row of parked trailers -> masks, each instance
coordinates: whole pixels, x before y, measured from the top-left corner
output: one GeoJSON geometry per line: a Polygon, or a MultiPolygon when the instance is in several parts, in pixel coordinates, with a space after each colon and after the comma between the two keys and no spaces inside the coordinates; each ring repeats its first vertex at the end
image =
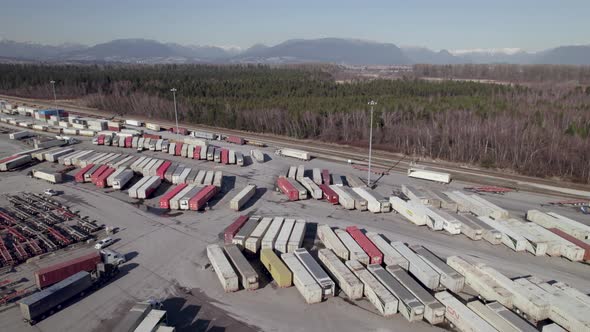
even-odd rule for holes
{"type": "MultiPolygon", "coordinates": [[[[466,285],[471,287],[482,298],[486,301],[491,302],[487,307],[522,331],[524,326],[530,328],[526,331],[536,330],[513,313],[515,312],[526,318],[532,323],[552,321],[556,324],[550,324],[549,328],[553,331],[590,331],[590,318],[588,314],[590,310],[590,297],[576,289],[562,282],[554,281],[547,282],[533,276],[510,279],[492,267],[481,263],[472,263],[459,256],[452,256],[447,258],[447,264],[464,276],[466,285]]],[[[484,311],[488,311],[488,313],[480,316],[490,324],[493,319],[487,319],[489,310],[480,310],[476,307],[482,306],[468,304],[467,307],[445,294],[440,296],[448,299],[446,305],[458,312],[458,316],[473,315],[469,309],[478,314],[484,311]]],[[[453,323],[457,325],[468,323],[470,321],[453,323]]],[[[466,325],[462,328],[474,328],[474,325],[466,325]]],[[[493,328],[498,328],[497,324],[492,324],[493,328]]]]}
{"type": "Polygon", "coordinates": [[[437,231],[444,230],[453,235],[462,233],[472,240],[484,240],[494,245],[503,244],[515,251],[526,251],[538,256],[561,256],[573,261],[583,261],[590,259],[590,245],[586,242],[590,232],[590,227],[576,221],[551,212],[546,213],[535,210],[527,211],[527,219],[532,222],[526,222],[513,217],[504,209],[490,202],[479,195],[468,195],[460,191],[436,192],[417,187],[402,185],[402,192],[406,198],[394,196],[390,197],[390,201],[394,210],[416,225],[425,225],[431,229],[437,231]]]}
{"type": "MultiPolygon", "coordinates": [[[[256,243],[260,243],[260,260],[280,287],[288,287],[294,284],[307,303],[316,303],[336,294],[336,285],[351,301],[366,296],[382,315],[391,316],[398,312],[409,321],[425,320],[432,324],[440,324],[446,319],[462,331],[479,331],[478,326],[485,330],[490,327],[490,331],[536,331],[530,323],[510,310],[514,308],[532,320],[535,309],[519,309],[528,307],[525,300],[516,307],[510,299],[510,293],[502,290],[494,279],[481,273],[475,274],[451,258],[445,262],[426,248],[419,246],[407,246],[400,242],[387,242],[380,234],[368,233],[363,241],[351,236],[359,230],[353,227],[345,231],[332,229],[326,225],[318,225],[318,235],[326,248],[318,251],[319,264],[303,247],[290,252],[281,252],[271,245],[273,239],[278,240],[279,235],[266,238],[266,234],[281,234],[281,228],[273,225],[279,225],[286,218],[264,218],[253,225],[268,229],[261,242],[259,229],[255,234],[252,248],[257,248],[256,243]],[[465,285],[472,286],[484,300],[497,302],[483,303],[472,299],[467,304],[462,297],[457,298],[451,294],[461,294],[465,285]],[[374,256],[378,252],[376,261],[384,264],[371,262],[369,252],[374,256]]],[[[566,306],[567,302],[556,289],[566,292],[578,301],[568,306],[574,309],[574,313],[566,314],[566,318],[559,318],[560,311],[554,314],[555,322],[583,331],[587,327],[579,306],[580,301],[588,305],[588,296],[562,283],[549,284],[529,277],[526,281],[511,281],[512,287],[521,291],[522,297],[526,290],[513,285],[535,283],[555,297],[560,305],[566,306]]],[[[256,274],[243,273],[239,270],[250,271],[251,266],[244,259],[241,264],[224,256],[215,257],[209,259],[226,260],[226,274],[216,271],[222,283],[227,291],[236,291],[240,282],[248,290],[247,276],[256,274]],[[236,268],[241,265],[247,268],[236,268]]],[[[246,227],[245,234],[258,227],[245,226],[252,219],[242,216],[227,228],[225,234],[226,243],[232,241],[242,228],[246,227]]],[[[253,253],[245,247],[229,244],[242,259],[241,247],[248,256],[253,253]]],[[[236,241],[247,244],[249,240],[239,237],[236,241]]],[[[547,330],[560,327],[550,324],[547,330]]],[[[497,272],[494,278],[500,278],[497,272]]],[[[479,264],[482,269],[488,268],[479,264]]]]}
{"type": "Polygon", "coordinates": [[[210,145],[204,140],[192,138],[185,138],[184,142],[176,142],[163,139],[158,135],[144,134],[141,136],[133,136],[135,133],[128,133],[118,134],[113,133],[109,134],[100,134],[95,138],[94,143],[98,145],[109,145],[127,148],[132,148],[140,150],[162,151],[171,155],[193,159],[214,161],[215,162],[225,164],[236,164],[239,166],[244,166],[244,157],[242,153],[231,149],[217,147],[210,145]]]}

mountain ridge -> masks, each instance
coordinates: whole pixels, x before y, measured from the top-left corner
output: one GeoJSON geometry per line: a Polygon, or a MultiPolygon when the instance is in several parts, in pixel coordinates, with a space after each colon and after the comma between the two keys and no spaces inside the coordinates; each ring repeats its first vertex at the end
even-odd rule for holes
{"type": "Polygon", "coordinates": [[[164,43],[154,40],[137,38],[119,39],[90,46],[79,44],[47,45],[7,40],[0,40],[0,58],[13,59],[26,61],[63,62],[85,62],[162,63],[305,63],[314,62],[353,65],[400,65],[423,64],[495,64],[499,63],[524,64],[590,65],[590,45],[566,45],[535,52],[527,52],[517,48],[499,49],[448,50],[435,50],[419,46],[407,46],[399,47],[392,43],[386,43],[349,38],[290,39],[272,46],[261,44],[255,44],[246,49],[205,45],[184,45],[176,43],[164,43]]]}

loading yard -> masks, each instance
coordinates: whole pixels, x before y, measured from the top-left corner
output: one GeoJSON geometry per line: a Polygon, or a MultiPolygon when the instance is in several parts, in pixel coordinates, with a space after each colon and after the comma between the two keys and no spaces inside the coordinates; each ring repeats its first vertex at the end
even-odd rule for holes
{"type": "MultiPolygon", "coordinates": [[[[124,153],[135,157],[146,156],[181,164],[189,168],[207,171],[222,171],[224,179],[219,192],[204,210],[184,212],[160,208],[160,198],[173,187],[166,181],[149,197],[139,201],[130,197],[126,192],[71,180],[80,167],[65,173],[71,179],[50,187],[64,193],[51,199],[71,211],[80,211],[59,221],[47,216],[41,223],[55,225],[66,224],[86,237],[100,237],[102,230],[83,230],[78,215],[98,222],[90,224],[120,228],[112,248],[129,255],[129,262],[121,267],[122,274],[109,284],[36,325],[41,331],[76,330],[108,331],[135,302],[151,298],[174,299],[183,305],[169,306],[179,311],[186,310],[187,303],[197,303],[205,308],[188,318],[177,315],[177,329],[181,330],[196,326],[221,327],[239,331],[254,328],[279,330],[285,326],[299,326],[308,330],[414,329],[419,331],[438,330],[425,321],[409,323],[399,314],[384,319],[366,299],[350,303],[343,296],[330,298],[309,308],[295,287],[284,289],[275,287],[261,265],[253,265],[261,275],[259,289],[247,292],[225,293],[210,267],[206,252],[207,245],[221,243],[224,229],[237,218],[238,213],[230,209],[230,202],[246,185],[255,184],[258,190],[241,208],[239,215],[279,216],[308,222],[306,226],[302,246],[312,251],[322,245],[316,234],[317,224],[325,224],[342,229],[353,226],[384,236],[389,240],[422,246],[442,257],[458,255],[493,267],[510,278],[532,275],[545,280],[559,280],[585,293],[590,292],[588,265],[558,257],[538,256],[482,241],[475,241],[464,236],[417,226],[399,214],[344,209],[325,200],[310,199],[291,201],[283,194],[275,191],[277,178],[299,161],[275,155],[273,147],[257,147],[272,159],[261,163],[249,159],[251,147],[222,142],[214,143],[225,149],[241,153],[248,159],[244,167],[176,156],[156,151],[144,151],[92,144],[90,139],[81,139],[74,149],[111,153],[124,153]],[[217,306],[203,304],[211,300],[221,303],[217,306]],[[281,320],[267,320],[268,314],[281,320]]],[[[65,228],[50,225],[70,243],[46,228],[41,234],[58,246],[45,257],[15,266],[14,270],[1,276],[5,287],[21,292],[33,290],[31,276],[34,270],[51,262],[92,250],[93,243],[71,245],[82,240],[65,228]]],[[[29,193],[43,193],[48,183],[27,177],[27,168],[0,174],[0,183],[6,201],[3,206],[13,218],[22,213],[38,213],[47,200],[29,193]]],[[[500,188],[479,188],[479,195],[511,215],[524,219],[527,210],[539,209],[542,203],[565,201],[562,197],[536,193],[507,191],[500,188]]],[[[475,188],[475,184],[456,180],[447,185],[408,178],[405,173],[392,172],[379,180],[374,196],[390,197],[405,184],[438,192],[463,191],[464,187],[475,188]]],[[[329,170],[330,175],[364,176],[365,172],[345,164],[317,158],[305,163],[307,169],[329,170]]],[[[26,331],[32,328],[23,323],[16,307],[7,304],[0,308],[0,318],[11,331],[26,331]]],[[[572,208],[558,206],[550,209],[590,226],[590,219],[572,208]]],[[[27,149],[23,144],[8,140],[7,134],[0,134],[0,151],[15,152],[27,149]]],[[[17,235],[6,235],[7,249],[12,248],[17,235]]],[[[43,162],[44,167],[59,169],[57,164],[43,162]]],[[[23,232],[17,221],[13,227],[18,233],[23,232]]],[[[16,248],[9,253],[16,258],[16,248]]],[[[23,214],[18,221],[27,219],[23,214]]]]}

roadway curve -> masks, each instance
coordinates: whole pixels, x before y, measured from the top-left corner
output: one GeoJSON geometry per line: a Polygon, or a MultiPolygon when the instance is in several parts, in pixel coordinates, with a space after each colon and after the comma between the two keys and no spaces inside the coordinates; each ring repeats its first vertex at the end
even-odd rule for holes
{"type": "MultiPolygon", "coordinates": [[[[420,160],[419,164],[434,170],[452,173],[453,179],[485,185],[493,185],[509,187],[519,190],[551,194],[569,198],[588,198],[590,194],[590,186],[555,180],[531,177],[499,171],[475,168],[448,162],[420,160]]],[[[256,133],[201,125],[181,125],[191,130],[203,130],[228,135],[237,135],[249,140],[257,140],[274,147],[286,147],[305,150],[311,153],[314,157],[341,162],[346,162],[350,159],[356,164],[367,164],[367,157],[358,158],[367,154],[366,149],[351,146],[326,143],[316,141],[295,139],[282,136],[256,133]]],[[[410,164],[411,160],[405,160],[403,155],[389,152],[374,150],[372,159],[375,166],[405,173],[410,164]]],[[[81,114],[99,116],[124,120],[115,114],[107,111],[76,105],[74,100],[58,100],[57,105],[61,108],[81,114]]],[[[30,104],[48,108],[55,107],[55,103],[46,100],[0,95],[1,98],[14,102],[30,104]]],[[[133,114],[133,119],[159,124],[165,127],[170,127],[176,125],[170,121],[152,119],[133,114]]]]}

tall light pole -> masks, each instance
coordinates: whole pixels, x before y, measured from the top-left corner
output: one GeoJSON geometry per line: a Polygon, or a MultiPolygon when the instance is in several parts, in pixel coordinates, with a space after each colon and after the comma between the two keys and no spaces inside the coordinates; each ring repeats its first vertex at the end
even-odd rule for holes
{"type": "Polygon", "coordinates": [[[378,103],[372,100],[368,102],[368,105],[370,105],[370,128],[369,149],[368,169],[367,186],[371,188],[371,168],[372,148],[372,140],[373,122],[373,118],[374,106],[378,103]]]}
{"type": "Polygon", "coordinates": [[[57,103],[56,96],[55,83],[57,83],[53,80],[51,80],[50,83],[52,85],[54,100],[54,102],[56,109],[58,108],[57,103]]]}
{"type": "Polygon", "coordinates": [[[174,105],[175,116],[176,126],[176,131],[177,141],[179,138],[179,132],[178,119],[177,112],[176,95],[177,90],[176,88],[172,88],[170,91],[173,93],[174,105]]]}

